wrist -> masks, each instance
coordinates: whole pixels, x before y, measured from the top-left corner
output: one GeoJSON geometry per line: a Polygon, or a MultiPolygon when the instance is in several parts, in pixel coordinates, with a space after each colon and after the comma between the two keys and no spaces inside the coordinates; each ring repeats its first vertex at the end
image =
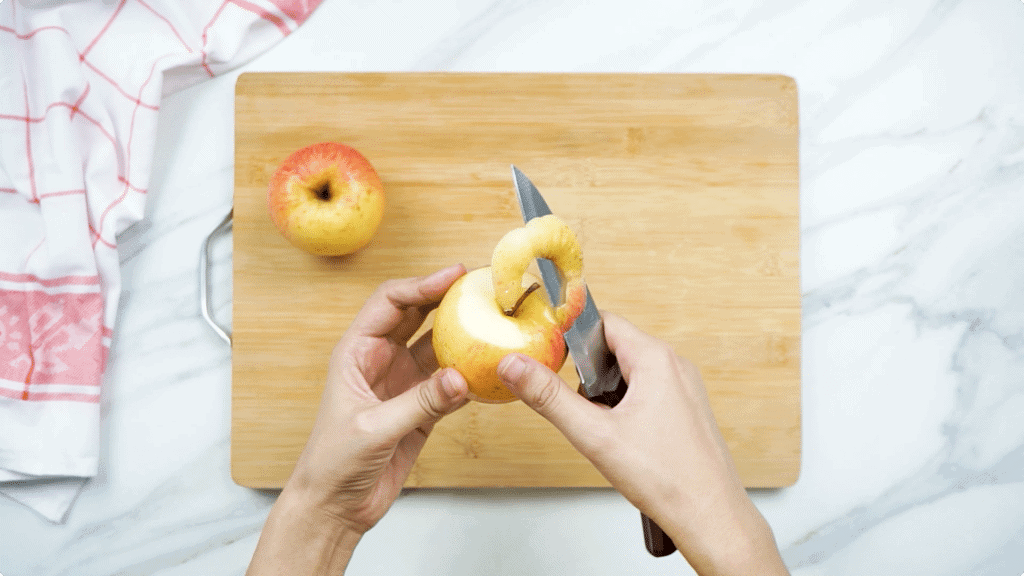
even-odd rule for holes
{"type": "Polygon", "coordinates": [[[293,573],[298,574],[333,575],[343,574],[355,548],[362,536],[362,532],[354,529],[345,522],[326,512],[310,494],[292,486],[286,486],[272,508],[263,529],[248,575],[293,573]]]}
{"type": "Polygon", "coordinates": [[[708,498],[704,505],[690,508],[692,515],[674,514],[665,529],[684,556],[698,574],[789,574],[780,556],[774,536],[768,523],[750,500],[745,491],[741,489],[739,493],[728,497],[708,498]]]}

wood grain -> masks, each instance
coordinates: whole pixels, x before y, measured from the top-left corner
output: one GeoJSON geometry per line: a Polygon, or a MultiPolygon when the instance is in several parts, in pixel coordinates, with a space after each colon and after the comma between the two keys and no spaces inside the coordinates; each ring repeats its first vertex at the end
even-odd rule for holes
{"type": "MultiPolygon", "coordinates": [[[[779,487],[795,483],[800,467],[800,349],[798,113],[796,85],[789,77],[769,75],[493,74],[448,73],[248,73],[237,79],[234,224],[232,471],[236,483],[255,488],[280,488],[290,473],[315,419],[330,350],[376,285],[390,278],[424,275],[458,261],[470,268],[487,265],[494,245],[505,232],[522,224],[508,167],[514,163],[534,181],[554,211],[574,228],[582,241],[586,279],[598,306],[622,314],[700,366],[718,422],[747,487],[779,487]],[[274,230],[266,211],[266,184],[279,163],[295,149],[319,141],[340,141],[358,148],[378,169],[389,197],[385,219],[371,245],[352,256],[319,258],[294,249],[274,230]]],[[[554,428],[521,403],[494,406],[473,404],[437,424],[406,485],[412,487],[528,486],[608,486],[605,480],[554,428]]],[[[560,374],[573,385],[579,382],[570,360],[560,374]]]]}

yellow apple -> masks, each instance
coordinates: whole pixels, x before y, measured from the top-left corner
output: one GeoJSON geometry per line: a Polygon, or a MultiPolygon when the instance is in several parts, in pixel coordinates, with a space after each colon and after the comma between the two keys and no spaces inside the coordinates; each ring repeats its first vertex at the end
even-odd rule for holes
{"type": "Polygon", "coordinates": [[[469,397],[480,402],[503,403],[517,399],[501,382],[497,374],[497,365],[508,353],[519,352],[530,356],[557,372],[565,362],[567,351],[563,336],[581,312],[586,302],[586,288],[582,278],[582,258],[580,246],[574,233],[557,217],[551,215],[531,220],[523,227],[511,231],[502,238],[494,249],[490,266],[474,270],[463,276],[448,290],[439,306],[434,320],[432,342],[440,368],[455,367],[465,378],[469,386],[469,397]],[[561,274],[564,294],[562,304],[552,308],[546,296],[537,290],[540,281],[526,270],[535,258],[547,258],[553,262],[561,274]]]}
{"type": "Polygon", "coordinates": [[[370,162],[354,148],[339,143],[323,142],[299,149],[288,157],[272,176],[268,191],[268,206],[271,219],[282,235],[294,245],[313,254],[331,256],[350,254],[367,245],[376,232],[383,218],[385,203],[383,184],[370,162]]]}

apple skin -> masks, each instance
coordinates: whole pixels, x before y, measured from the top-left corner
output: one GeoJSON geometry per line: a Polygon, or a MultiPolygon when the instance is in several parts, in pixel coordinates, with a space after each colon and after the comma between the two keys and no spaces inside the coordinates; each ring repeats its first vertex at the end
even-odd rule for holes
{"type": "MultiPolygon", "coordinates": [[[[453,367],[463,375],[469,385],[469,398],[483,403],[506,403],[517,399],[497,376],[498,363],[509,353],[518,352],[528,355],[557,372],[568,357],[563,335],[579,314],[585,302],[586,289],[582,285],[566,294],[576,312],[568,315],[566,324],[558,324],[554,311],[541,290],[534,291],[523,301],[514,317],[506,316],[495,300],[491,266],[471,271],[459,279],[448,291],[438,308],[434,323],[432,340],[440,368],[453,367]]],[[[526,288],[540,280],[528,273],[523,276],[522,287],[526,288]]]]}
{"type": "Polygon", "coordinates": [[[565,223],[553,215],[531,219],[525,226],[510,231],[498,242],[492,254],[491,266],[472,271],[462,277],[448,290],[438,308],[434,321],[432,343],[440,368],[454,367],[464,376],[469,386],[469,399],[498,404],[517,399],[498,378],[497,366],[507,354],[517,352],[530,356],[557,372],[565,362],[567,353],[563,335],[573,324],[585,306],[587,289],[582,277],[582,256],[578,239],[565,223]],[[539,288],[540,280],[526,271],[529,264],[538,257],[550,259],[560,272],[564,294],[559,305],[553,308],[541,290],[528,291],[532,287],[539,288]]]}
{"type": "Polygon", "coordinates": [[[383,184],[374,168],[364,156],[352,147],[335,142],[323,142],[301,148],[290,155],[273,174],[268,187],[268,210],[273,224],[289,242],[299,248],[316,255],[335,256],[350,254],[366,246],[375,234],[383,218],[386,202],[383,184]]]}

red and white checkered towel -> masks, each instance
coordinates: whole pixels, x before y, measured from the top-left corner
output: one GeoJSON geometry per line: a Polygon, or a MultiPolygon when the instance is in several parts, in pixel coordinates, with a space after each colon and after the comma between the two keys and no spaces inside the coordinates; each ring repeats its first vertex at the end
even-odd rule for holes
{"type": "Polygon", "coordinates": [[[53,522],[62,522],[85,480],[98,472],[100,387],[118,305],[120,282],[116,235],[143,217],[161,97],[244,63],[283,38],[305,20],[321,0],[119,0],[80,2],[0,0],[0,493],[25,503],[53,522]]]}

